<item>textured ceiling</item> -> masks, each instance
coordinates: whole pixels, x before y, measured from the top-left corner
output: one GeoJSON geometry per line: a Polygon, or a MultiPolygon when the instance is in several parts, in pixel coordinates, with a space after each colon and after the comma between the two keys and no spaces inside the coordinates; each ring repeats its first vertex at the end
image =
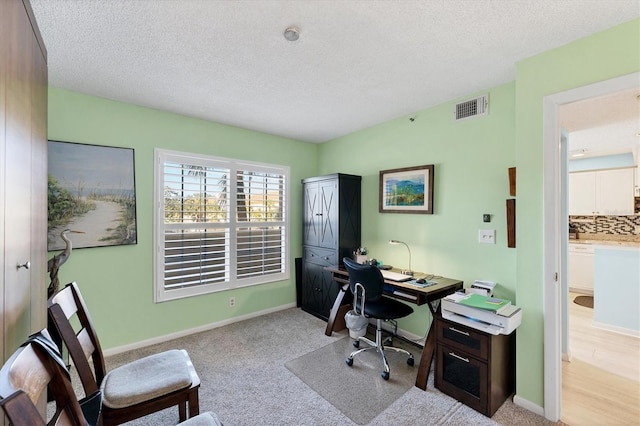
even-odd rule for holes
{"type": "Polygon", "coordinates": [[[517,61],[640,16],[640,0],[408,0],[386,1],[164,0],[30,0],[49,54],[49,82],[52,86],[310,142],[326,141],[391,119],[411,115],[420,110],[514,80],[517,61]],[[300,39],[291,43],[282,36],[285,28],[291,25],[300,27],[300,39]]]}
{"type": "Polygon", "coordinates": [[[620,91],[604,96],[596,97],[563,105],[559,108],[560,125],[569,133],[569,151],[586,150],[586,156],[594,156],[625,152],[634,152],[636,156],[640,154],[640,98],[640,80],[639,87],[629,90],[620,91]]]}

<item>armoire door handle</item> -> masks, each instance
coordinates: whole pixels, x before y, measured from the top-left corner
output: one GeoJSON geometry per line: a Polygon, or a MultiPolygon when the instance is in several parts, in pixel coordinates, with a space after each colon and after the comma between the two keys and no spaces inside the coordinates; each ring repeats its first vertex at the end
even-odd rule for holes
{"type": "Polygon", "coordinates": [[[18,263],[17,265],[17,269],[23,268],[24,267],[26,269],[30,269],[30,261],[28,261],[23,264],[18,263]]]}

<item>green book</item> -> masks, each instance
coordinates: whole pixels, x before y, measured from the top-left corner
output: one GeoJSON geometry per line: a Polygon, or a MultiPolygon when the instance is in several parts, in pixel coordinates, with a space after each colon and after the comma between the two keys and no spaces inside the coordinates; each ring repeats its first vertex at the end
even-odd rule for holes
{"type": "Polygon", "coordinates": [[[483,296],[479,294],[472,293],[458,301],[458,303],[468,306],[481,309],[495,312],[499,313],[512,303],[508,300],[504,299],[500,299],[492,297],[483,296]]]}

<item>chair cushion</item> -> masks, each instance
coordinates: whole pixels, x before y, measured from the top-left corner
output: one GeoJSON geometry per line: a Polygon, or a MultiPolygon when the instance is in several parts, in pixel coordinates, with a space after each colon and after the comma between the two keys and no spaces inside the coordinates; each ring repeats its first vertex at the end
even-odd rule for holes
{"type": "Polygon", "coordinates": [[[128,407],[190,386],[192,382],[190,371],[191,362],[185,350],[170,350],[139,359],[110,371],[104,378],[101,387],[104,405],[113,409],[128,407]]]}
{"type": "MultiPolygon", "coordinates": [[[[364,309],[365,316],[383,320],[403,318],[411,314],[413,310],[411,307],[395,299],[383,296],[379,300],[373,301],[365,301],[365,311],[364,309]]],[[[359,310],[359,303],[358,308],[359,310]]]]}
{"type": "Polygon", "coordinates": [[[179,426],[222,426],[222,424],[215,413],[210,412],[202,413],[183,422],[179,423],[179,426]]]}

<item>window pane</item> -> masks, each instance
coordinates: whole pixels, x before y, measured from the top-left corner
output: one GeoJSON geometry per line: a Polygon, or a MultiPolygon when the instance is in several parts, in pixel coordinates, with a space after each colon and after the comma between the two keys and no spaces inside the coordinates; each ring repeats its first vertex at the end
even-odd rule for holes
{"type": "Polygon", "coordinates": [[[237,193],[237,220],[240,222],[281,222],[285,220],[284,215],[284,189],[285,175],[245,170],[239,170],[236,177],[237,193]]]}
{"type": "Polygon", "coordinates": [[[237,235],[237,274],[238,278],[245,278],[259,275],[274,274],[284,272],[285,230],[283,226],[276,226],[272,227],[261,227],[239,228],[237,235]]]}
{"type": "Polygon", "coordinates": [[[165,230],[164,284],[165,290],[173,289],[225,281],[228,277],[229,270],[228,266],[229,234],[227,229],[188,230],[165,230]]]}
{"type": "Polygon", "coordinates": [[[229,207],[228,203],[229,185],[228,177],[230,173],[229,169],[164,162],[164,223],[200,223],[229,222],[229,207]]]}

